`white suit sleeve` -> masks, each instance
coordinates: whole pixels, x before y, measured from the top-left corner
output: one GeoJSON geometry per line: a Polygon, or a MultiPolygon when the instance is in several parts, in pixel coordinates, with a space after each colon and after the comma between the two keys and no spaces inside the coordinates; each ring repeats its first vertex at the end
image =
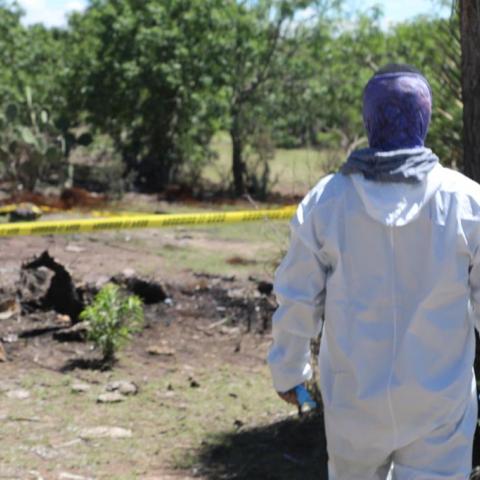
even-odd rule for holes
{"type": "Polygon", "coordinates": [[[275,273],[274,289],[279,306],[273,316],[272,325],[273,343],[268,356],[268,362],[272,375],[274,387],[278,392],[285,392],[311,378],[312,372],[310,364],[310,340],[319,334],[322,326],[325,294],[326,269],[320,260],[313,241],[314,235],[309,235],[307,225],[299,225],[297,216],[292,222],[292,231],[290,249],[275,273]]]}
{"type": "Polygon", "coordinates": [[[470,315],[474,322],[475,327],[480,334],[480,246],[479,246],[473,257],[472,264],[470,268],[469,278],[470,288],[470,315]]]}

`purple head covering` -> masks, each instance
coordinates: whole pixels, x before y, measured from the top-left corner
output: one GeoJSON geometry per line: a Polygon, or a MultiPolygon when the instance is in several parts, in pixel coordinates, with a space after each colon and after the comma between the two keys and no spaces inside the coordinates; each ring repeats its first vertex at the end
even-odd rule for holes
{"type": "Polygon", "coordinates": [[[432,101],[432,95],[429,83],[421,73],[411,66],[394,64],[386,66],[377,72],[365,86],[363,100],[363,117],[369,140],[370,148],[385,151],[423,147],[431,119],[432,101]]]}
{"type": "Polygon", "coordinates": [[[432,151],[424,146],[426,136],[431,118],[432,102],[432,93],[428,82],[419,71],[408,65],[391,64],[381,69],[373,76],[365,87],[363,113],[364,121],[368,134],[370,148],[354,150],[340,170],[344,175],[361,174],[368,180],[383,182],[404,182],[413,183],[422,182],[428,174],[438,163],[439,159],[432,151]]]}

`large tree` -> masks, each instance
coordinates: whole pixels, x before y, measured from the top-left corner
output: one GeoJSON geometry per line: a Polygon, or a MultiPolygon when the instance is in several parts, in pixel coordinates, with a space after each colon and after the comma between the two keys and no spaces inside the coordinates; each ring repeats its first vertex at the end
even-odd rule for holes
{"type": "Polygon", "coordinates": [[[237,1],[235,14],[231,18],[230,36],[226,45],[225,57],[229,59],[228,79],[229,131],[232,143],[232,168],[234,192],[238,195],[244,194],[247,188],[246,181],[248,174],[244,153],[250,135],[267,120],[271,125],[273,118],[267,119],[267,114],[270,102],[279,99],[272,94],[281,94],[282,90],[288,87],[290,76],[289,67],[290,61],[299,51],[302,45],[307,44],[313,32],[312,28],[303,28],[315,18],[342,3],[334,0],[262,0],[252,1],[237,1]]]}
{"type": "Polygon", "coordinates": [[[462,83],[464,110],[464,173],[476,181],[480,183],[480,0],[460,0],[461,33],[462,55],[462,83]]]}
{"type": "Polygon", "coordinates": [[[175,179],[183,164],[193,165],[207,158],[210,138],[222,116],[221,111],[224,62],[222,45],[224,36],[228,33],[230,6],[235,4],[235,0],[91,0],[89,8],[82,14],[73,15],[70,22],[71,34],[70,104],[75,110],[88,112],[86,120],[103,132],[109,134],[122,154],[128,166],[137,172],[139,183],[149,190],[159,190],[175,179]]]}

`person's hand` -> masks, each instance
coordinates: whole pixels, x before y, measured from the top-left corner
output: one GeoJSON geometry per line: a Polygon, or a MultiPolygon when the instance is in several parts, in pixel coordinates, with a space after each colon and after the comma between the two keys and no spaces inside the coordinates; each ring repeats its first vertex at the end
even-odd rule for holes
{"type": "Polygon", "coordinates": [[[282,392],[277,392],[278,396],[287,403],[292,404],[298,407],[299,405],[298,400],[297,402],[297,397],[296,393],[294,389],[289,390],[289,391],[281,393],[282,392]]]}

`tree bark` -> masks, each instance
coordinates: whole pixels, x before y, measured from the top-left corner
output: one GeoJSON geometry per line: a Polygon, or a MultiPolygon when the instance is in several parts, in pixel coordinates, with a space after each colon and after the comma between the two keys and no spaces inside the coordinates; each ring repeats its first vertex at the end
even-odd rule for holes
{"type": "Polygon", "coordinates": [[[462,55],[462,93],[464,109],[463,115],[464,127],[464,173],[475,181],[480,182],[480,0],[460,0],[461,33],[462,55]]]}
{"type": "Polygon", "coordinates": [[[232,126],[230,132],[232,144],[232,169],[234,184],[234,192],[236,196],[242,196],[245,192],[245,185],[244,181],[245,167],[243,156],[244,145],[242,135],[240,124],[239,115],[234,113],[232,116],[232,126]]]}

